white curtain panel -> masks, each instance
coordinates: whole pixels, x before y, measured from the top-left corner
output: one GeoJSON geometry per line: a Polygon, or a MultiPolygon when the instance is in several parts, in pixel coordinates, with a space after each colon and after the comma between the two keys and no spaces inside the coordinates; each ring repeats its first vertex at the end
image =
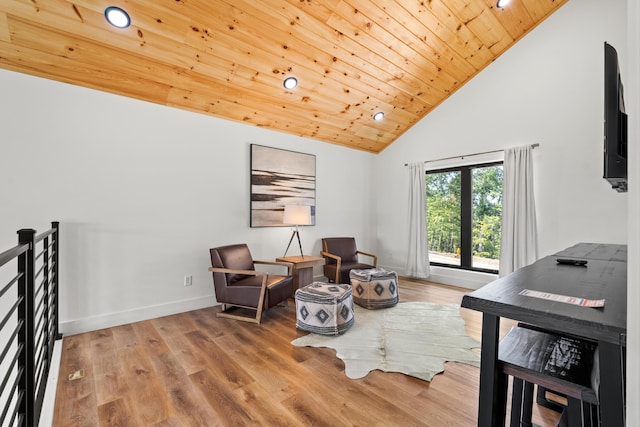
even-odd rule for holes
{"type": "Polygon", "coordinates": [[[501,253],[500,258],[499,277],[504,276],[522,267],[530,264],[537,260],[538,254],[536,219],[535,205],[533,187],[533,166],[531,152],[531,145],[527,146],[510,148],[505,150],[504,161],[504,173],[502,207],[501,253]]]}
{"type": "Polygon", "coordinates": [[[406,274],[411,277],[427,279],[430,273],[427,234],[427,229],[426,214],[427,210],[426,201],[426,179],[424,163],[418,162],[409,164],[410,181],[409,186],[409,207],[408,212],[409,234],[408,243],[409,241],[408,256],[406,270],[406,274]]]}

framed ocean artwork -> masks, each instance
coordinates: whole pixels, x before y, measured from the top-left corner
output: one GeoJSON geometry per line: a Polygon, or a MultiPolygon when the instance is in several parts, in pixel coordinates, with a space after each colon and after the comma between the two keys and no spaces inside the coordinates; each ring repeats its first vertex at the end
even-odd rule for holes
{"type": "Polygon", "coordinates": [[[311,212],[311,225],[315,225],[316,213],[315,205],[316,167],[315,155],[251,144],[250,209],[250,227],[268,227],[283,226],[284,212],[284,205],[299,205],[310,206],[311,212]]]}

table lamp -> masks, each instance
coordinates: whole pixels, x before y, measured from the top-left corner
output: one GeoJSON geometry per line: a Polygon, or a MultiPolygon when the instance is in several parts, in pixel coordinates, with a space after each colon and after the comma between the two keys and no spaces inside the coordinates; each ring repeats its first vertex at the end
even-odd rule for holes
{"type": "Polygon", "coordinates": [[[310,206],[296,205],[285,205],[283,223],[286,225],[291,225],[295,226],[295,230],[294,230],[284,255],[285,257],[294,237],[297,237],[301,255],[303,259],[304,257],[299,234],[298,226],[303,225],[311,225],[311,210],[310,206]]]}

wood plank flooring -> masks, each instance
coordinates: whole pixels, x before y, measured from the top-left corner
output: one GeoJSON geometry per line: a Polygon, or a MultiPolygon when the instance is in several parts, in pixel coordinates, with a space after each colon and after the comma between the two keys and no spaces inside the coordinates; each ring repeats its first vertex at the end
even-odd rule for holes
{"type": "MultiPolygon", "coordinates": [[[[291,299],[287,307],[277,307],[268,311],[261,325],[215,317],[218,307],[193,311],[64,338],[54,417],[54,426],[387,426],[475,426],[477,417],[479,369],[459,363],[447,363],[444,373],[427,382],[401,374],[373,371],[363,379],[351,380],[344,375],[344,365],[332,349],[292,346],[289,341],[307,333],[295,329],[295,303],[291,299]],[[69,381],[67,375],[84,368],[85,378],[69,381]]],[[[400,300],[459,304],[463,294],[469,290],[425,282],[401,279],[399,285],[400,300]]],[[[481,335],[481,314],[461,308],[469,335],[479,340],[481,335]]],[[[543,427],[557,425],[558,413],[534,405],[534,422],[543,427]]],[[[509,322],[502,322],[503,334],[510,328],[509,322]]]]}

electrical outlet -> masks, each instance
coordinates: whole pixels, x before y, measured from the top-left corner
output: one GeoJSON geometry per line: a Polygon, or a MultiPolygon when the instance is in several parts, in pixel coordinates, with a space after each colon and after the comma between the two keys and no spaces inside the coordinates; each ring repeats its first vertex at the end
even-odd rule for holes
{"type": "Polygon", "coordinates": [[[186,275],[188,276],[184,276],[184,286],[191,286],[192,284],[192,276],[190,275],[186,275]]]}

